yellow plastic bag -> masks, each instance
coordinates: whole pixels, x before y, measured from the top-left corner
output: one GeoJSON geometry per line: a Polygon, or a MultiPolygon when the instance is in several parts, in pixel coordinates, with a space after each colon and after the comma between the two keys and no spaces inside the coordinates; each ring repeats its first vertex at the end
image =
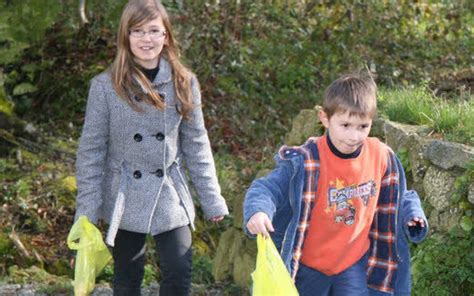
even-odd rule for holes
{"type": "Polygon", "coordinates": [[[111,258],[110,253],[103,241],[100,231],[90,222],[86,216],[81,216],[72,227],[68,235],[67,240],[68,247],[73,250],[77,250],[75,264],[74,287],[74,292],[75,296],[86,296],[94,289],[96,276],[100,273],[107,263],[111,258]]]}
{"type": "Polygon", "coordinates": [[[258,249],[256,265],[256,270],[252,273],[253,283],[253,295],[258,296],[288,296],[299,295],[290,275],[283,262],[273,242],[270,238],[265,238],[260,233],[257,237],[257,245],[258,249]]]}

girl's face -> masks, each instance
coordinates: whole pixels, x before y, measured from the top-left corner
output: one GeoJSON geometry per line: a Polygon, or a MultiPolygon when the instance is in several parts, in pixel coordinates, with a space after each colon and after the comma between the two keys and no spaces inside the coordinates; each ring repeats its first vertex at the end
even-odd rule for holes
{"type": "Polygon", "coordinates": [[[130,48],[135,61],[141,66],[148,69],[152,69],[157,66],[161,52],[166,41],[166,30],[161,17],[158,17],[141,25],[130,29],[129,36],[130,48]]]}

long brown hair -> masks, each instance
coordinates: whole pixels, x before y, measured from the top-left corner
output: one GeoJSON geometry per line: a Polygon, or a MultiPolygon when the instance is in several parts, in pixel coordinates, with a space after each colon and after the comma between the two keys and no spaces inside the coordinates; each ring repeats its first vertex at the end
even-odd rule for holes
{"type": "Polygon", "coordinates": [[[171,66],[173,77],[173,82],[178,100],[181,104],[179,111],[185,118],[188,118],[190,112],[194,106],[192,101],[191,78],[192,72],[182,64],[179,58],[179,51],[177,42],[174,37],[170,20],[166,10],[159,0],[130,0],[125,7],[122,14],[117,35],[117,51],[115,59],[110,68],[114,88],[118,95],[128,103],[135,110],[140,111],[133,97],[137,96],[146,102],[162,110],[166,107],[164,102],[156,91],[154,91],[150,82],[139,68],[138,64],[134,61],[130,46],[129,35],[130,29],[160,17],[162,19],[166,32],[166,40],[162,50],[160,56],[166,58],[171,66]]]}

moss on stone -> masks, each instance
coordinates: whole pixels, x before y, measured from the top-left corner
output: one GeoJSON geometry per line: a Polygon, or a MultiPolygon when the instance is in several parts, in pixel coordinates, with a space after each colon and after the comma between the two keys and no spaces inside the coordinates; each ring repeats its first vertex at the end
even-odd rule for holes
{"type": "Polygon", "coordinates": [[[13,245],[10,239],[7,234],[3,233],[0,233],[0,258],[8,254],[12,251],[13,247],[13,245]]]}
{"type": "Polygon", "coordinates": [[[242,229],[243,225],[243,206],[244,196],[243,194],[237,197],[236,197],[233,203],[232,207],[234,219],[233,220],[233,226],[238,229],[242,229]]]}
{"type": "Polygon", "coordinates": [[[76,178],[73,176],[68,176],[62,179],[62,184],[65,189],[71,192],[76,192],[77,190],[76,178]]]}
{"type": "Polygon", "coordinates": [[[63,276],[57,276],[49,273],[43,269],[36,266],[32,266],[28,268],[23,269],[15,265],[8,268],[9,277],[9,281],[13,283],[25,284],[28,283],[42,283],[45,285],[52,285],[62,283],[70,283],[71,279],[67,277],[63,276]]]}
{"type": "Polygon", "coordinates": [[[305,109],[301,110],[299,114],[294,118],[291,130],[285,137],[285,145],[300,145],[304,143],[309,137],[317,136],[321,134],[321,127],[318,116],[318,108],[312,109],[305,109]]]}
{"type": "Polygon", "coordinates": [[[6,93],[4,89],[4,75],[2,71],[0,71],[0,111],[8,116],[11,116],[13,111],[13,103],[7,99],[6,93]]]}
{"type": "Polygon", "coordinates": [[[235,249],[234,238],[237,234],[237,232],[234,228],[230,228],[223,233],[220,238],[215,258],[213,264],[213,275],[216,281],[223,281],[231,276],[230,272],[232,268],[233,260],[233,253],[235,249]]]}

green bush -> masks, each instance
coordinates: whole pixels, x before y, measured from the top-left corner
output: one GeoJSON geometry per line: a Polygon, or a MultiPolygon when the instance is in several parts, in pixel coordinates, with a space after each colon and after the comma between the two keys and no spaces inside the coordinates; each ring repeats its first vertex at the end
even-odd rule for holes
{"type": "Polygon", "coordinates": [[[427,295],[438,295],[442,296],[455,295],[472,295],[474,292],[474,275],[473,271],[474,261],[474,252],[471,251],[474,244],[474,237],[472,232],[464,233],[461,229],[450,234],[438,234],[432,235],[420,245],[416,247],[412,253],[413,294],[422,296],[427,295]]]}
{"type": "Polygon", "coordinates": [[[458,224],[448,233],[434,233],[426,240],[421,245],[412,245],[412,263],[413,285],[414,295],[472,295],[474,292],[474,254],[473,250],[474,242],[474,230],[473,226],[474,218],[474,205],[468,201],[468,187],[474,180],[474,162],[471,162],[464,174],[457,178],[455,184],[455,190],[451,199],[451,208],[459,210],[462,216],[458,224]]]}
{"type": "Polygon", "coordinates": [[[206,284],[208,285],[213,283],[214,279],[212,273],[212,261],[209,257],[205,256],[194,255],[193,257],[192,280],[193,283],[198,284],[206,284]]]}
{"type": "Polygon", "coordinates": [[[61,8],[55,0],[24,0],[22,1],[4,1],[0,2],[0,44],[5,45],[0,47],[0,65],[12,62],[17,58],[21,51],[33,43],[40,42],[43,37],[44,32],[53,24],[61,8]]]}
{"type": "MultiPolygon", "coordinates": [[[[474,42],[470,35],[473,22],[472,11],[467,2],[444,2],[433,4],[370,1],[364,2],[298,3],[270,4],[265,1],[197,1],[187,2],[167,0],[165,4],[173,17],[178,39],[182,41],[184,58],[200,79],[204,98],[204,110],[212,141],[220,151],[236,153],[253,151],[255,147],[280,145],[292,119],[302,108],[311,108],[320,101],[323,90],[339,74],[367,66],[376,72],[378,83],[383,86],[415,85],[423,81],[437,87],[448,80],[456,87],[464,83],[457,73],[470,73],[469,63],[474,42]]],[[[23,116],[35,114],[32,109],[39,110],[33,118],[46,122],[72,121],[76,126],[81,126],[89,78],[104,70],[114,56],[115,32],[121,9],[125,1],[88,1],[90,25],[79,27],[77,12],[67,0],[61,7],[59,16],[41,40],[22,53],[22,60],[6,66],[6,91],[15,103],[16,112],[23,116]]],[[[444,119],[437,128],[443,130],[452,128],[456,109],[447,112],[443,109],[436,117],[444,119]]]]}
{"type": "MultiPolygon", "coordinates": [[[[381,91],[381,109],[390,119],[415,124],[427,124],[450,140],[473,144],[474,122],[469,82],[472,74],[472,30],[474,23],[472,4],[468,1],[441,1],[436,3],[388,1],[258,1],[191,1],[163,0],[173,16],[178,40],[182,41],[183,57],[199,78],[203,94],[206,123],[216,156],[216,163],[224,195],[231,202],[240,196],[258,169],[273,165],[272,156],[288,130],[292,119],[302,108],[311,108],[320,101],[325,87],[340,74],[365,67],[375,72],[381,91]],[[442,93],[450,90],[450,101],[432,96],[427,87],[442,93]],[[452,98],[462,90],[464,95],[452,98]]],[[[26,0],[0,2],[0,46],[0,65],[1,71],[0,110],[11,110],[14,104],[13,114],[43,125],[60,140],[45,138],[53,146],[62,147],[68,138],[77,139],[83,119],[89,79],[105,69],[113,58],[115,51],[115,33],[120,13],[126,0],[89,0],[87,14],[90,24],[79,26],[76,0],[51,1],[26,0]]],[[[48,264],[68,251],[61,239],[72,224],[74,191],[64,189],[62,180],[73,174],[71,163],[49,159],[43,155],[34,156],[14,150],[8,158],[0,160],[0,200],[7,210],[0,218],[6,234],[13,224],[20,225],[16,230],[38,242],[49,244],[39,250],[48,264]],[[55,233],[54,237],[45,237],[44,232],[55,233]]],[[[435,239],[437,235],[414,249],[414,290],[417,295],[427,295],[453,291],[472,291],[472,278],[467,269],[472,262],[472,239],[466,236],[435,239]],[[449,268],[447,253],[452,251],[460,268],[449,268]],[[458,257],[467,256],[469,260],[459,262],[458,257]]],[[[209,268],[220,233],[232,224],[232,216],[216,226],[199,218],[194,234],[195,268],[192,280],[206,284],[211,282],[209,268]]],[[[465,199],[466,179],[460,179],[456,204],[464,211],[461,225],[466,233],[472,227],[472,207],[465,199]]],[[[146,283],[158,277],[155,252],[150,247],[147,252],[146,283]]],[[[5,242],[1,247],[7,254],[1,254],[8,264],[18,259],[5,242]]],[[[110,265],[100,277],[110,282],[112,269],[110,265]]],[[[241,295],[240,290],[230,284],[229,294],[241,295]]],[[[405,165],[409,165],[406,152],[399,150],[405,165]]]]}

